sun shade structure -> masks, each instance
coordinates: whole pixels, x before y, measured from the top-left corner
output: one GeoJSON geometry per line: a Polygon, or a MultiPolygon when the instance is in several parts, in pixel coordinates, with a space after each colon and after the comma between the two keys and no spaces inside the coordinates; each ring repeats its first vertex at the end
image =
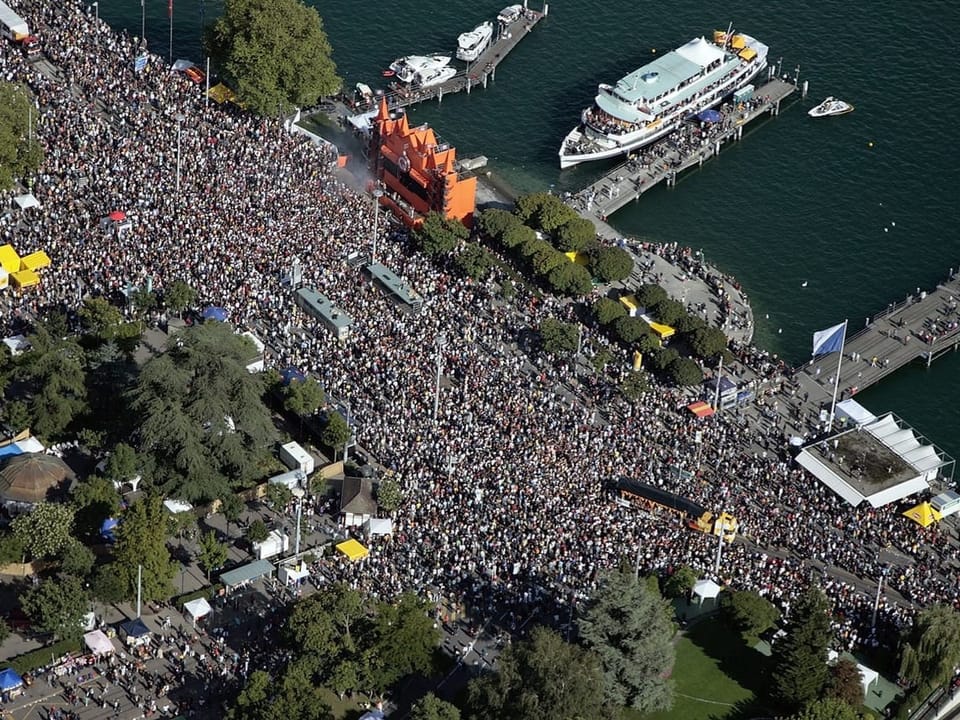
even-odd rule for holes
{"type": "Polygon", "coordinates": [[[696,582],[693,588],[693,594],[700,598],[701,602],[705,599],[716,599],[722,589],[718,584],[711,580],[705,579],[696,582]]]}
{"type": "Polygon", "coordinates": [[[363,559],[368,556],[369,552],[367,548],[354,539],[350,539],[340,543],[336,546],[337,550],[347,557],[352,562],[363,559]]]}
{"type": "Polygon", "coordinates": [[[211,320],[219,322],[225,322],[228,317],[228,313],[224,308],[215,306],[210,306],[203,310],[202,316],[204,320],[211,320]]]}
{"type": "Polygon", "coordinates": [[[94,655],[105,655],[115,652],[115,647],[112,642],[102,630],[95,630],[85,634],[83,639],[86,646],[94,655]]]}
{"type": "Polygon", "coordinates": [[[195,625],[197,620],[211,613],[212,613],[212,608],[206,598],[200,597],[184,604],[184,608],[190,615],[194,625],[195,625]]]}
{"type": "Polygon", "coordinates": [[[74,476],[73,471],[58,457],[41,453],[23,453],[9,458],[0,470],[0,499],[24,503],[36,503],[47,499],[48,495],[66,480],[74,476]]]}
{"type": "Polygon", "coordinates": [[[713,415],[715,411],[710,405],[703,401],[698,401],[688,405],[687,409],[699,418],[704,418],[713,415]]]}
{"type": "Polygon", "coordinates": [[[902,513],[906,517],[914,521],[924,528],[928,527],[932,524],[941,520],[942,516],[931,506],[930,502],[926,501],[902,513]]]}
{"type": "Polygon", "coordinates": [[[0,671],[0,691],[7,692],[21,688],[23,685],[22,677],[11,668],[8,668],[0,671]]]}

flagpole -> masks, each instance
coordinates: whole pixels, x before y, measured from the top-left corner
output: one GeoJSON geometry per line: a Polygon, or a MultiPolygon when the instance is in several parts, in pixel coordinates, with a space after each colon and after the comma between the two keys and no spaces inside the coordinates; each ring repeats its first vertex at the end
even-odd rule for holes
{"type": "Polygon", "coordinates": [[[845,341],[848,320],[845,320],[843,327],[841,345],[839,353],[838,364],[835,379],[827,428],[828,433],[832,431],[833,424],[840,377],[840,371],[842,363],[845,341]]]}

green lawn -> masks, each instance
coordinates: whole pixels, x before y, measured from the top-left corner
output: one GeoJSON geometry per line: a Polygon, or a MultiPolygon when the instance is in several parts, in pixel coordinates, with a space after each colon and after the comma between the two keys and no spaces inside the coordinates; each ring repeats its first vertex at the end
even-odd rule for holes
{"type": "Polygon", "coordinates": [[[673,710],[646,715],[627,709],[622,716],[622,720],[722,720],[742,717],[745,709],[752,704],[755,692],[762,688],[762,672],[767,659],[757,651],[746,646],[741,639],[717,618],[708,618],[697,624],[677,642],[674,676],[676,693],[673,710]]]}

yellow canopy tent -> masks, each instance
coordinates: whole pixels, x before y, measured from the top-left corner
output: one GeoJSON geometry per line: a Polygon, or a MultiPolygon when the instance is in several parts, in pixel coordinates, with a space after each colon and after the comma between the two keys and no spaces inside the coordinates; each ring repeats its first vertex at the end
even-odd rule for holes
{"type": "Polygon", "coordinates": [[[661,340],[667,339],[673,336],[676,332],[674,328],[668,325],[650,321],[647,323],[651,329],[658,335],[661,340]]]}
{"type": "Polygon", "coordinates": [[[356,561],[367,557],[369,553],[368,549],[362,545],[357,541],[353,539],[349,539],[336,545],[336,549],[347,557],[351,561],[356,561]]]}
{"type": "Polygon", "coordinates": [[[741,35],[734,35],[730,43],[734,49],[742,49],[746,47],[746,39],[741,35]]]}
{"type": "Polygon", "coordinates": [[[639,304],[634,295],[627,295],[619,298],[620,303],[627,309],[629,316],[635,317],[639,308],[639,304]]]}
{"type": "Polygon", "coordinates": [[[36,270],[48,267],[51,265],[51,260],[47,254],[42,249],[21,258],[21,269],[28,270],[36,270]]]}
{"type": "Polygon", "coordinates": [[[33,270],[22,270],[9,275],[15,287],[20,288],[31,287],[40,284],[40,278],[33,270]]]}
{"type": "Polygon", "coordinates": [[[219,104],[229,101],[235,100],[236,96],[232,90],[222,83],[218,83],[210,88],[207,95],[213,100],[219,104]]]}
{"type": "Polygon", "coordinates": [[[924,501],[916,506],[904,512],[904,516],[916,522],[920,525],[925,528],[934,523],[942,520],[942,516],[933,508],[928,501],[924,501]]]}
{"type": "Polygon", "coordinates": [[[21,269],[21,259],[11,244],[0,246],[0,266],[9,273],[14,273],[21,269]]]}
{"type": "Polygon", "coordinates": [[[586,254],[574,251],[563,253],[567,258],[576,264],[586,266],[589,262],[589,258],[586,254]]]}

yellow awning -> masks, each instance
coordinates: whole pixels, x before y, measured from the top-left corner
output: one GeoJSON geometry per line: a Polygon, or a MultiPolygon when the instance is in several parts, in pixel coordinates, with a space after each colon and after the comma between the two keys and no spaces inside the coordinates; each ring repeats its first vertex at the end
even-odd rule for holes
{"type": "Polygon", "coordinates": [[[639,304],[634,295],[626,295],[619,298],[620,303],[624,305],[631,317],[636,315],[636,313],[639,307],[639,304]]]}
{"type": "Polygon", "coordinates": [[[750,48],[745,48],[738,53],[740,58],[746,61],[749,61],[756,57],[757,53],[754,49],[750,48]]]}
{"type": "Polygon", "coordinates": [[[45,268],[51,266],[51,261],[48,255],[42,250],[30,254],[21,258],[21,269],[34,270],[45,268]]]}
{"type": "Polygon", "coordinates": [[[40,284],[40,277],[33,270],[22,270],[9,275],[15,287],[22,288],[30,287],[40,284]]]}
{"type": "Polygon", "coordinates": [[[362,545],[357,541],[353,539],[349,539],[336,545],[336,549],[347,557],[350,561],[356,561],[367,557],[369,553],[368,549],[362,545]]]}
{"type": "Polygon", "coordinates": [[[232,90],[222,83],[219,83],[211,87],[208,92],[209,97],[219,104],[222,104],[223,102],[235,100],[236,96],[232,90]]]}
{"type": "Polygon", "coordinates": [[[21,259],[11,244],[0,246],[0,266],[9,273],[14,273],[21,269],[21,259]]]}
{"type": "Polygon", "coordinates": [[[734,35],[731,41],[731,46],[735,49],[742,49],[746,47],[746,39],[741,35],[734,35]]]}
{"type": "Polygon", "coordinates": [[[934,523],[940,521],[943,517],[926,501],[908,510],[903,513],[904,516],[916,522],[925,528],[934,523]]]}

